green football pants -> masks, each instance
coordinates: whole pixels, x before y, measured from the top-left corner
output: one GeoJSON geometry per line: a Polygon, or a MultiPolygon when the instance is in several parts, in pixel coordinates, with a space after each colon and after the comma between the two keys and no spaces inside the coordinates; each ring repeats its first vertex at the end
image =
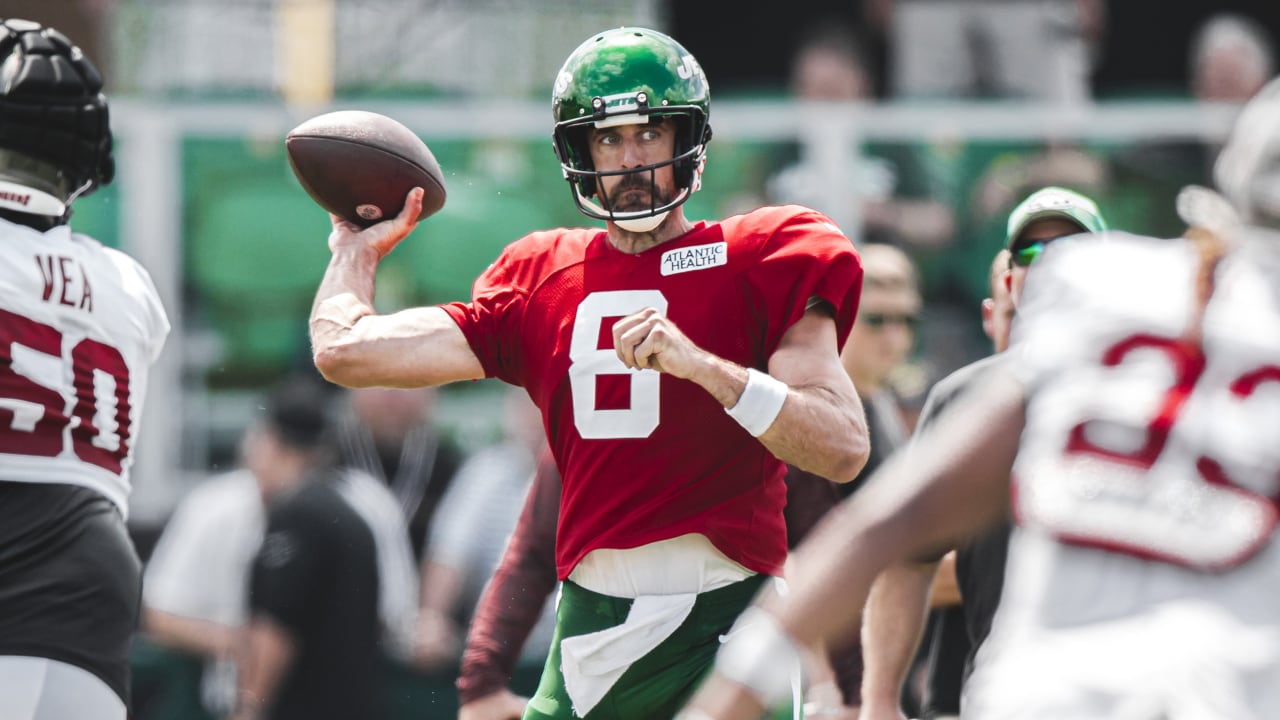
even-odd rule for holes
{"type": "Polygon", "coordinates": [[[652,720],[672,717],[687,701],[711,667],[720,644],[719,637],[725,634],[770,576],[756,575],[743,581],[699,595],[689,615],[675,631],[653,650],[630,666],[599,703],[584,717],[575,714],[566,690],[561,668],[561,639],[592,633],[622,624],[626,618],[633,600],[595,593],[568,581],[564,581],[557,610],[556,631],[538,690],[525,711],[524,720],[622,720],[652,720]]]}

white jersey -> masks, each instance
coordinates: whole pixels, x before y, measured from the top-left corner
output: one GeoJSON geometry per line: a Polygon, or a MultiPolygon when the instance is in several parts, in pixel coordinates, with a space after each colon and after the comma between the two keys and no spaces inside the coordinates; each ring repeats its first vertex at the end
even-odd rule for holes
{"type": "Polygon", "coordinates": [[[1234,251],[1218,266],[1211,298],[1203,310],[1196,290],[1199,256],[1193,243],[1113,233],[1102,238],[1058,243],[1033,266],[1015,329],[1011,360],[1027,386],[1026,423],[1014,469],[1013,503],[1016,522],[1000,609],[966,697],[966,714],[986,718],[1280,718],[1280,551],[1275,538],[1280,482],[1280,275],[1234,251]]]}
{"type": "Polygon", "coordinates": [[[150,365],[158,358],[170,325],[148,273],[132,258],[61,225],[44,233],[0,219],[0,465],[0,481],[77,484],[99,491],[127,514],[130,470],[150,365]]]}

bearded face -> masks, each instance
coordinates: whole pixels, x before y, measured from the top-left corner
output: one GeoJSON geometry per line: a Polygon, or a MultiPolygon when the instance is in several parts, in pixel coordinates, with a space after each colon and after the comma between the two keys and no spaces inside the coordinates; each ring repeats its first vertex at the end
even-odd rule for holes
{"type": "Polygon", "coordinates": [[[614,212],[633,212],[650,210],[672,201],[677,193],[672,165],[668,164],[673,158],[675,153],[676,125],[670,118],[660,117],[641,124],[629,124],[590,130],[589,145],[595,170],[604,174],[597,179],[598,194],[605,208],[614,212]]]}
{"type": "MultiPolygon", "coordinates": [[[[612,189],[603,192],[605,206],[616,212],[632,212],[648,210],[661,206],[673,200],[677,192],[669,167],[636,172],[615,177],[612,189]],[[665,175],[668,183],[660,184],[658,178],[660,174],[665,175]]],[[[600,179],[600,184],[606,188],[609,178],[600,179]]]]}

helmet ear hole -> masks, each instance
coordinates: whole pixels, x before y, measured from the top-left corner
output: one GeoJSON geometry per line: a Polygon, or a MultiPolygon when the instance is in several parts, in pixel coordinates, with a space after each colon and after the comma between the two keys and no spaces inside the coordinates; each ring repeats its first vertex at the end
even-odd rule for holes
{"type": "MultiPolygon", "coordinates": [[[[574,144],[574,151],[578,157],[577,165],[581,170],[594,171],[594,164],[592,160],[584,138],[585,133],[579,133],[577,140],[574,144]]],[[[579,191],[584,197],[590,197],[595,194],[596,188],[591,176],[584,176],[577,179],[579,191]]]]}
{"type": "MultiPolygon", "coordinates": [[[[569,155],[570,165],[580,170],[589,172],[595,169],[587,143],[588,129],[585,125],[564,129],[564,135],[569,155]]],[[[583,197],[590,197],[595,194],[596,188],[592,176],[580,176],[571,179],[583,197]]]]}
{"type": "MultiPolygon", "coordinates": [[[[710,125],[705,121],[705,117],[695,113],[682,113],[673,116],[679,128],[677,135],[679,141],[676,150],[677,155],[683,154],[700,145],[705,145],[710,140],[711,134],[710,125]]],[[[675,180],[678,188],[691,188],[695,181],[694,174],[700,167],[705,154],[695,153],[675,165],[675,180]]]]}

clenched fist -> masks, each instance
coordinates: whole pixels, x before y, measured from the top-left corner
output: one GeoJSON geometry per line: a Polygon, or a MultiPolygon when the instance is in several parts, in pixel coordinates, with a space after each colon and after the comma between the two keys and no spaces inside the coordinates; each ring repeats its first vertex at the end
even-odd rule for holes
{"type": "Polygon", "coordinates": [[[707,353],[695,344],[669,319],[653,308],[647,308],[615,322],[613,329],[614,348],[623,364],[628,368],[641,369],[651,369],[688,380],[699,367],[706,364],[707,353]]]}

